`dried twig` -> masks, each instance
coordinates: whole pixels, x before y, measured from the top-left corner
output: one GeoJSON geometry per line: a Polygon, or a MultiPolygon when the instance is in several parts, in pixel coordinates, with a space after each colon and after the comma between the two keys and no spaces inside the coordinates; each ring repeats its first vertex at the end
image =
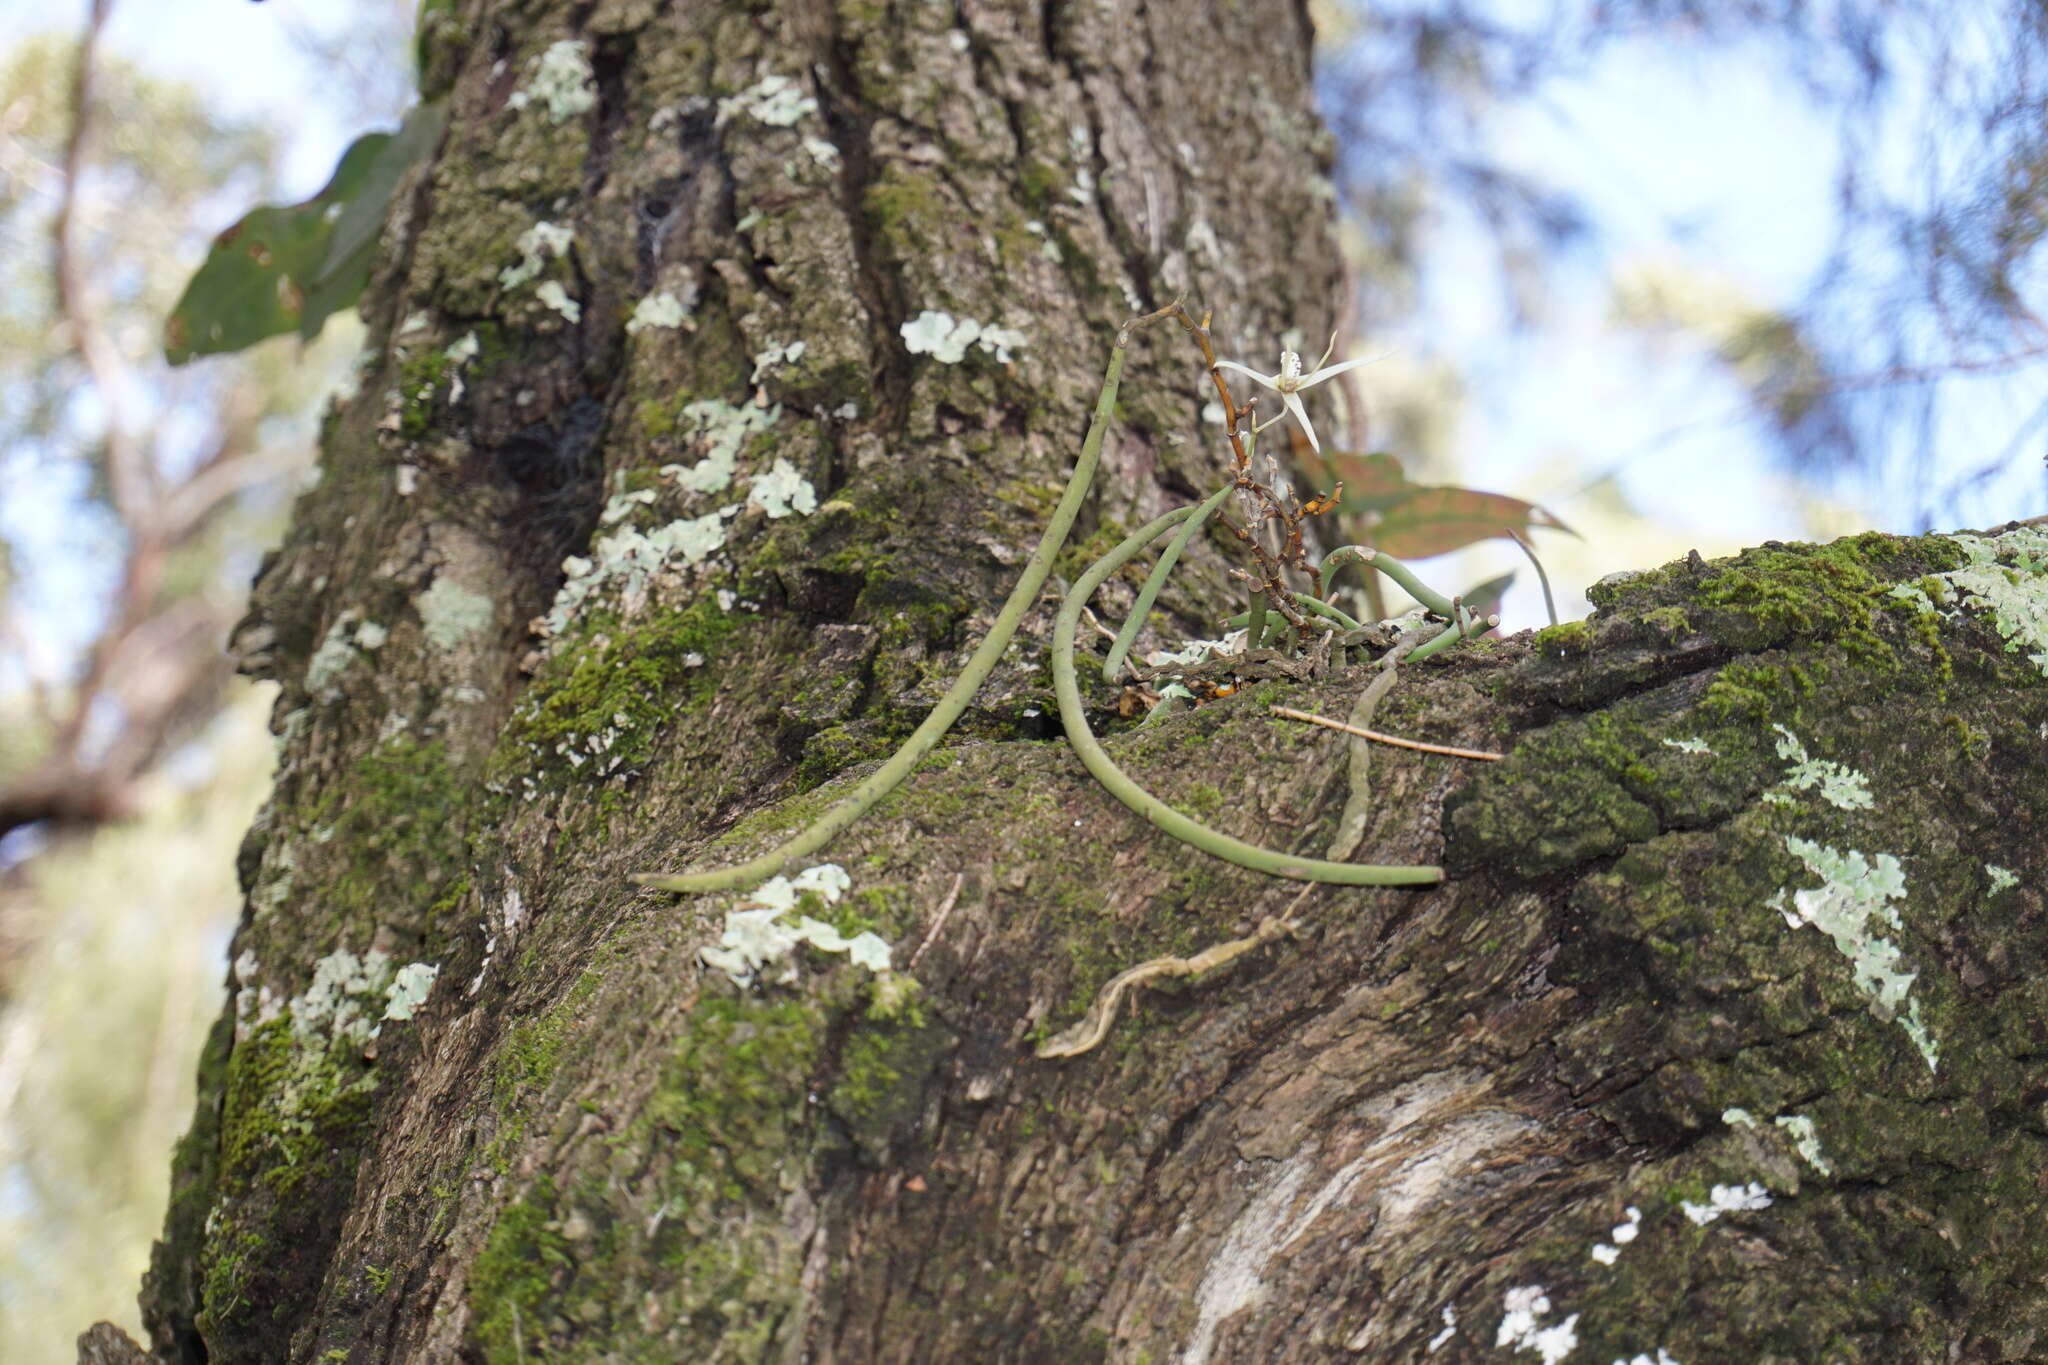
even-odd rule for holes
{"type": "Polygon", "coordinates": [[[1447,756],[1479,760],[1498,761],[1507,757],[1503,753],[1460,748],[1413,740],[1355,726],[1328,717],[1275,705],[1268,708],[1271,713],[1297,720],[1312,723],[1360,737],[1394,746],[1447,756]]]}

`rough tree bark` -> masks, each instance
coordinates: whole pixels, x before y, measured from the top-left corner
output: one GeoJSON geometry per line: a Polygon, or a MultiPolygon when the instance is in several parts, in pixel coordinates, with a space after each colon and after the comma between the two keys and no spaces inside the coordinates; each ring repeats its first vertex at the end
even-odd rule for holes
{"type": "MultiPolygon", "coordinates": [[[[1031,1056],[1123,965],[1239,935],[1299,892],[1165,840],[1094,786],[1056,737],[1042,602],[954,743],[825,854],[852,877],[838,922],[891,940],[899,987],[822,953],[747,989],[699,962],[736,898],[634,892],[627,873],[721,864],[769,847],[908,730],[987,626],[1067,473],[1117,320],[1189,288],[1242,355],[1325,332],[1339,282],[1302,8],[1279,0],[1089,4],[471,0],[428,50],[432,88],[452,91],[451,132],[389,225],[362,384],[326,425],[323,467],[237,638],[246,665],[279,680],[280,781],[241,861],[249,900],[143,1308],[161,1362],[643,1360],[1364,1360],[2011,1361],[2048,1358],[2048,1059],[2039,832],[2048,809],[2048,686],[1981,611],[1936,611],[1976,543],[1872,537],[1677,565],[1603,588],[1592,624],[1458,650],[1406,671],[1381,726],[1512,754],[1495,766],[1390,750],[1376,758],[1367,860],[1445,862],[1441,888],[1310,891],[1304,930],[1202,983],[1141,996],[1100,1050],[1061,1064],[1031,1056]],[[1007,331],[960,349],[963,319],[1007,331]]],[[[1341,714],[1361,679],[1266,685],[1113,743],[1138,777],[1240,837],[1320,855],[1345,800],[1343,739],[1269,718],[1270,700],[1341,714]]],[[[1081,542],[1090,548],[1214,485],[1221,462],[1186,343],[1164,329],[1141,337],[1081,542]]],[[[1223,541],[1201,544],[1170,605],[1188,627],[1233,599],[1223,541]]],[[[2039,555],[1984,590],[2040,611],[2039,555]]],[[[121,1358],[104,1330],[83,1358],[121,1358]]]]}

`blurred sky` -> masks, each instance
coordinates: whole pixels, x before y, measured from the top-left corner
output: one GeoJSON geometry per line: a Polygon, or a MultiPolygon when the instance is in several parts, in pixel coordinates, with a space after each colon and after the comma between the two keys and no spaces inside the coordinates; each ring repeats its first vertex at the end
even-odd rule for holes
{"type": "MultiPolygon", "coordinates": [[[[1765,44],[1703,48],[1644,38],[1617,41],[1488,122],[1486,140],[1502,162],[1578,196],[1595,226],[1594,241],[1557,265],[1540,331],[1519,333],[1510,323],[1483,226],[1445,214],[1431,223],[1422,312],[1395,336],[1368,338],[1448,364],[1463,380],[1466,406],[1457,431],[1455,469],[1418,472],[1529,498],[1595,534],[1590,545],[1544,536],[1564,616],[1584,614],[1583,584],[1612,568],[1648,567],[1694,547],[1721,554],[1761,540],[1825,537],[1857,528],[1917,531],[1913,493],[1839,485],[1822,496],[1787,482],[1774,463],[1767,436],[1743,417],[1743,395],[1732,380],[1682,343],[1653,350],[1610,327],[1610,271],[1633,262],[1683,261],[1737,287],[1763,307],[1792,307],[1813,283],[1833,239],[1838,147],[1832,114],[1811,108],[1765,44]],[[1616,494],[1648,522],[1616,517],[1616,494]]],[[[360,12],[350,0],[131,0],[118,6],[107,38],[121,53],[204,87],[226,107],[284,131],[288,143],[286,197],[309,195],[324,182],[342,146],[364,128],[309,84],[300,34],[345,39],[360,12]]],[[[1946,402],[1933,453],[1937,487],[2003,450],[2040,400],[2038,373],[1946,380],[1966,400],[1946,402]]],[[[2037,439],[1955,513],[1978,526],[2045,510],[2037,439]]],[[[1896,180],[1911,173],[1911,100],[1876,147],[1880,168],[1896,180]]],[[[59,8],[16,0],[0,6],[0,43],[62,20],[59,8]]],[[[1513,549],[1495,544],[1445,575],[1443,587],[1520,563],[1513,549]]],[[[1541,623],[1541,600],[1525,581],[1508,601],[1509,627],[1541,623]]],[[[1529,4],[1494,0],[1491,11],[1514,20],[1529,4]]]]}

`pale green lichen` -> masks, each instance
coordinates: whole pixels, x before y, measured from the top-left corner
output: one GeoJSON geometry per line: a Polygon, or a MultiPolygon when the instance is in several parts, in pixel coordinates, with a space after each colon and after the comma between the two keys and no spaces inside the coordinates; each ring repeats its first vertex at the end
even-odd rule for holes
{"type": "Polygon", "coordinates": [[[782,413],[779,405],[766,408],[734,406],[720,399],[692,401],[683,408],[681,416],[688,429],[686,438],[706,451],[697,465],[664,464],[659,472],[688,492],[717,493],[729,487],[736,472],[738,451],[751,436],[773,425],[782,413]]]}
{"type": "Polygon", "coordinates": [[[690,308],[673,291],[662,291],[640,299],[625,326],[626,333],[633,335],[654,328],[680,328],[690,315],[690,308]]]}
{"type": "Polygon", "coordinates": [[[429,643],[440,651],[453,649],[488,630],[494,618],[494,606],[491,599],[458,584],[449,575],[443,574],[436,577],[428,589],[416,597],[413,604],[421,620],[424,633],[429,643]]]}
{"type": "Polygon", "coordinates": [[[538,59],[527,85],[513,94],[507,102],[509,108],[522,109],[537,103],[545,107],[553,124],[560,124],[595,107],[597,95],[586,43],[576,40],[564,40],[552,44],[538,59]]]}
{"type": "Polygon", "coordinates": [[[475,331],[471,330],[458,340],[447,347],[444,352],[446,359],[452,363],[459,366],[474,358],[480,351],[480,343],[475,331]]]}
{"type": "Polygon", "coordinates": [[[801,896],[812,893],[828,904],[836,904],[850,885],[849,875],[837,864],[819,864],[792,878],[777,876],[743,898],[728,912],[719,944],[699,950],[700,959],[742,987],[750,986],[765,966],[787,960],[778,981],[794,980],[796,969],[794,950],[803,943],[826,953],[845,953],[851,962],[879,974],[891,971],[890,946],[870,930],[848,937],[832,926],[805,915],[790,920],[801,896]]]}
{"type": "Polygon", "coordinates": [[[1819,1174],[1826,1176],[1832,1174],[1832,1167],[1826,1159],[1817,1134],[1816,1126],[1810,1117],[1802,1115],[1781,1115],[1774,1120],[1774,1125],[1784,1129],[1790,1134],[1799,1153],[1819,1174]]]}
{"type": "Polygon", "coordinates": [[[901,325],[899,331],[907,349],[914,354],[930,354],[942,364],[956,364],[964,360],[969,346],[977,346],[994,356],[999,363],[1010,363],[1013,350],[1024,347],[1028,339],[1017,329],[980,323],[970,319],[955,319],[944,311],[924,310],[916,318],[901,325]]]}
{"type": "MultiPolygon", "coordinates": [[[[397,996],[420,989],[414,1004],[426,997],[417,972],[410,972],[403,990],[398,986],[389,955],[374,948],[361,955],[341,948],[316,962],[313,979],[304,992],[292,998],[288,1005],[293,1035],[303,1046],[323,1049],[331,1040],[360,1047],[375,1039],[397,996]]],[[[426,983],[430,988],[434,968],[429,967],[426,983]]],[[[401,1018],[412,1017],[409,1006],[401,1018]]]]}
{"type": "Polygon", "coordinates": [[[1782,724],[1772,726],[1781,735],[1776,747],[1778,756],[1792,764],[1784,779],[1785,785],[1797,790],[1817,790],[1823,799],[1843,810],[1868,809],[1874,805],[1868,779],[1864,774],[1828,760],[1810,758],[1798,738],[1782,724]]]}
{"type": "Polygon", "coordinates": [[[1668,738],[1661,741],[1666,745],[1689,755],[1714,755],[1714,751],[1703,740],[1696,738],[1672,739],[1668,738]]]}
{"type": "Polygon", "coordinates": [[[629,526],[599,538],[590,557],[572,556],[562,561],[565,578],[550,607],[537,624],[537,632],[545,638],[562,634],[590,600],[602,593],[617,593],[629,612],[638,605],[654,575],[664,570],[679,555],[687,565],[695,566],[725,544],[725,522],[742,509],[736,502],[695,518],[684,518],[646,532],[629,526]]]}
{"type": "Polygon", "coordinates": [[[792,363],[800,359],[807,349],[807,343],[799,340],[792,342],[772,342],[761,352],[753,357],[753,368],[750,382],[758,384],[769,370],[781,365],[792,363]]]}
{"type": "Polygon", "coordinates": [[[837,170],[841,163],[841,155],[836,145],[826,140],[809,136],[802,138],[802,146],[817,164],[828,170],[837,170]]]}
{"type": "Polygon", "coordinates": [[[613,525],[629,516],[637,507],[652,504],[658,495],[650,488],[617,494],[608,499],[600,518],[602,524],[613,525]]]}
{"type": "Polygon", "coordinates": [[[374,621],[365,621],[356,630],[354,640],[356,647],[365,651],[375,652],[388,640],[388,632],[384,626],[374,621]]]}
{"type": "Polygon", "coordinates": [[[2048,676],[2048,531],[2030,525],[1990,537],[1961,533],[1946,537],[1962,548],[1970,562],[1964,567],[1891,587],[1889,594],[1929,613],[1967,609],[1989,617],[2010,652],[2028,651],[2027,659],[2048,676]]]}
{"type": "Polygon", "coordinates": [[[517,288],[539,276],[549,258],[564,259],[574,236],[573,229],[539,220],[517,238],[516,246],[520,253],[519,264],[504,268],[499,275],[499,284],[508,289],[517,288]]]}
{"type": "Polygon", "coordinates": [[[536,299],[562,316],[569,322],[574,323],[580,320],[582,305],[567,294],[565,287],[558,281],[550,280],[542,283],[536,290],[536,299]]]}
{"type": "Polygon", "coordinates": [[[356,624],[355,614],[346,613],[331,625],[308,662],[303,681],[306,692],[317,700],[332,701],[339,696],[339,680],[359,654],[354,638],[356,624]]]}
{"type": "Polygon", "coordinates": [[[1723,1122],[1732,1127],[1738,1126],[1751,1127],[1757,1126],[1758,1120],[1746,1109],[1738,1107],[1731,1107],[1724,1110],[1721,1116],[1723,1122]]]}
{"type": "Polygon", "coordinates": [[[817,110],[816,101],[802,90],[791,77],[770,74],[745,90],[719,101],[716,122],[721,127],[736,117],[744,116],[766,125],[788,127],[817,110]]]}
{"type": "Polygon", "coordinates": [[[817,509],[817,501],[814,488],[784,459],[778,457],[768,472],[755,478],[750,485],[750,501],[761,508],[771,519],[785,517],[793,512],[808,515],[817,509]]]}
{"type": "Polygon", "coordinates": [[[1921,1020],[1919,1001],[1907,998],[1917,973],[1902,971],[1903,953],[1897,945],[1873,931],[1874,920],[1902,928],[1898,909],[1890,903],[1905,896],[1905,881],[1898,860],[1890,854],[1877,854],[1874,861],[1855,851],[1840,851],[1793,836],[1785,836],[1786,847],[1824,881],[1820,887],[1790,892],[1782,890],[1768,902],[1795,928],[1808,924],[1823,930],[1852,965],[1855,984],[1870,1001],[1872,1013],[1880,1019],[1899,1022],[1933,1071],[1938,1063],[1938,1047],[1921,1020]]]}
{"type": "Polygon", "coordinates": [[[2018,876],[2009,869],[1996,864],[1986,863],[1985,870],[1991,884],[1991,895],[1997,895],[2017,884],[2018,876]]]}

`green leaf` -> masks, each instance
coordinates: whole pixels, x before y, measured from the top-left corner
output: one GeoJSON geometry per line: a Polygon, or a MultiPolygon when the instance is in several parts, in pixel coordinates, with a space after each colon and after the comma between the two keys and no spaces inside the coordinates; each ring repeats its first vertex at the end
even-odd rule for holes
{"type": "Polygon", "coordinates": [[[1410,484],[1396,457],[1383,452],[1364,454],[1331,450],[1324,459],[1333,478],[1343,481],[1342,511],[1366,519],[1365,540],[1374,547],[1403,560],[1426,558],[1512,532],[1523,534],[1540,527],[1577,534],[1541,507],[1506,495],[1450,486],[1410,484]]]}
{"type": "Polygon", "coordinates": [[[333,223],[331,244],[314,283],[318,288],[358,270],[366,272],[369,256],[380,237],[392,195],[407,169],[437,146],[449,118],[446,98],[413,107],[400,129],[374,157],[357,189],[333,223]]]}
{"type": "Polygon", "coordinates": [[[414,46],[416,78],[421,84],[423,94],[432,54],[432,43],[439,28],[444,25],[452,26],[456,20],[454,0],[420,0],[416,15],[414,46]]]}
{"type": "Polygon", "coordinates": [[[297,205],[257,207],[219,235],[166,322],[164,344],[167,361],[178,366],[198,356],[239,350],[274,335],[295,330],[308,337],[316,334],[329,313],[353,303],[367,274],[367,255],[361,263],[361,273],[338,272],[326,287],[316,287],[315,280],[330,248],[334,224],[367,179],[378,156],[393,139],[389,133],[371,133],[359,138],[347,149],[328,184],[312,198],[297,205]]]}

